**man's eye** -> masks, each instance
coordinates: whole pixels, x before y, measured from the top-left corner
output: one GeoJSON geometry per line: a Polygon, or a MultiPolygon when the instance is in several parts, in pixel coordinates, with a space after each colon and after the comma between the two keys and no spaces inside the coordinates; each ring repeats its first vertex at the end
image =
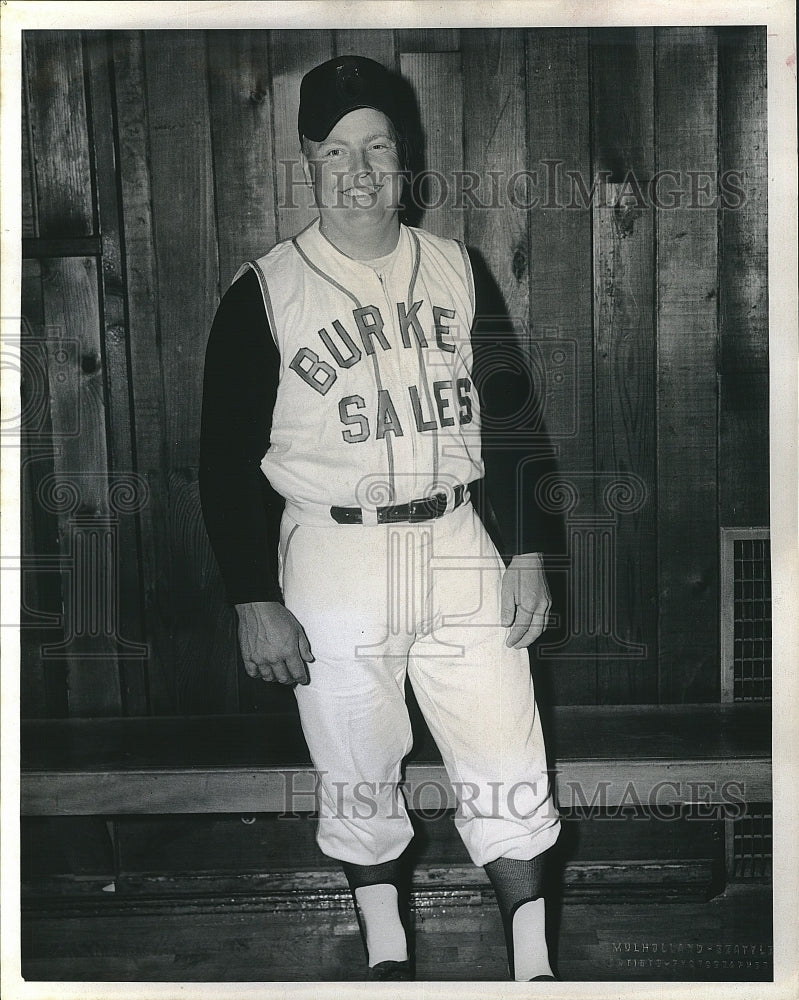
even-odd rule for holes
{"type": "Polygon", "coordinates": [[[329,158],[333,158],[339,156],[343,153],[343,150],[339,148],[332,148],[328,149],[324,155],[329,158]]]}

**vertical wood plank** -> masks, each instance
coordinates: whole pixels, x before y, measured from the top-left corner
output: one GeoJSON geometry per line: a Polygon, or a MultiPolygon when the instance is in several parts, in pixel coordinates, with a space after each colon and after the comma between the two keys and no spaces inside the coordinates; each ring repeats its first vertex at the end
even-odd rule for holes
{"type": "MultiPolygon", "coordinates": [[[[22,316],[19,355],[20,385],[20,553],[24,564],[20,578],[21,607],[20,614],[20,701],[22,718],[43,718],[48,715],[45,673],[39,652],[41,637],[37,622],[43,611],[44,595],[50,574],[24,566],[28,561],[42,565],[44,555],[55,555],[58,550],[57,528],[54,517],[43,510],[37,499],[37,489],[42,477],[43,460],[36,446],[43,436],[35,428],[52,431],[49,416],[46,357],[35,342],[33,327],[35,321],[41,338],[41,285],[38,262],[23,260],[21,303],[22,316]]],[[[51,612],[58,612],[59,595],[56,587],[50,607],[51,612]]],[[[4,339],[4,348],[7,353],[6,365],[10,363],[11,345],[4,339]]],[[[45,474],[52,473],[52,452],[43,456],[49,460],[45,474]]]]}
{"type": "Polygon", "coordinates": [[[174,635],[172,676],[179,711],[207,712],[234,707],[227,695],[228,681],[226,663],[197,663],[196,650],[212,648],[211,634],[215,623],[195,613],[201,602],[204,579],[202,550],[196,546],[187,550],[180,540],[205,537],[199,506],[182,503],[183,491],[189,483],[196,492],[203,368],[207,336],[218,299],[219,285],[208,91],[206,40],[201,31],[146,32],[144,42],[149,130],[152,208],[157,251],[156,264],[166,438],[166,480],[172,562],[169,571],[170,598],[174,635]]]}
{"type": "Polygon", "coordinates": [[[642,204],[628,182],[632,177],[644,187],[653,173],[653,41],[651,29],[592,34],[592,107],[596,126],[592,132],[593,174],[608,171],[610,181],[602,186],[605,197],[594,203],[594,339],[596,467],[605,508],[596,514],[615,519],[615,555],[609,559],[610,576],[597,582],[610,589],[610,613],[615,622],[610,636],[599,641],[598,693],[601,703],[653,702],[657,695],[657,634],[655,389],[653,209],[644,200],[642,204]],[[643,483],[643,504],[634,510],[613,509],[610,483],[625,483],[631,473],[643,483]]]}
{"type": "Polygon", "coordinates": [[[420,224],[430,232],[440,236],[463,239],[464,231],[464,211],[456,206],[454,196],[459,173],[463,170],[463,93],[461,77],[461,54],[457,52],[435,53],[402,53],[400,57],[401,74],[411,83],[417,98],[424,138],[423,173],[427,175],[419,186],[413,185],[424,210],[420,224]]]}
{"type": "Polygon", "coordinates": [[[589,44],[587,30],[540,29],[527,32],[527,91],[528,169],[537,173],[537,182],[527,192],[523,183],[517,185],[519,203],[536,194],[538,200],[529,211],[530,332],[546,360],[548,389],[544,417],[549,434],[558,451],[558,470],[563,479],[574,484],[579,494],[578,507],[566,514],[566,537],[573,535],[564,574],[553,574],[552,583],[560,593],[559,612],[565,619],[559,632],[549,641],[537,644],[535,653],[543,663],[551,663],[548,680],[554,702],[564,704],[594,703],[596,699],[596,636],[589,623],[589,604],[595,597],[586,590],[586,569],[581,561],[580,526],[568,524],[569,516],[590,517],[595,514],[593,378],[590,112],[589,107],[589,44]],[[590,194],[581,196],[581,181],[590,194]]]}
{"type": "Polygon", "coordinates": [[[317,216],[311,191],[305,184],[301,167],[297,120],[301,79],[307,71],[333,56],[333,38],[331,32],[314,30],[294,31],[271,31],[270,40],[274,109],[274,148],[275,188],[277,199],[278,239],[283,240],[296,234],[317,216]]]}
{"type": "Polygon", "coordinates": [[[721,525],[727,526],[767,525],[769,520],[768,369],[767,170],[766,34],[765,27],[719,28],[719,117],[720,171],[735,171],[744,178],[735,182],[744,189],[743,199],[736,195],[721,207],[719,240],[721,365],[719,460],[721,525]]]}
{"type": "Polygon", "coordinates": [[[720,389],[719,440],[719,490],[720,524],[726,527],[767,527],[770,521],[769,464],[769,375],[758,371],[749,372],[732,370],[722,374],[720,389]]]}
{"type": "Polygon", "coordinates": [[[63,640],[61,586],[58,572],[44,569],[45,564],[53,565],[59,554],[58,522],[55,514],[42,505],[39,494],[40,484],[54,473],[53,429],[50,408],[47,345],[45,339],[41,270],[38,260],[22,260],[21,327],[21,488],[22,510],[20,551],[24,560],[31,560],[31,569],[23,573],[21,582],[23,611],[21,618],[20,650],[21,662],[20,690],[22,718],[63,717],[68,714],[65,662],[42,659],[42,644],[63,640]]]}
{"type": "Polygon", "coordinates": [[[62,653],[67,662],[69,712],[71,716],[115,715],[121,712],[121,694],[113,640],[89,624],[103,597],[95,589],[94,568],[105,568],[103,555],[98,555],[96,563],[80,563],[83,536],[75,518],[94,519],[100,524],[109,518],[104,377],[101,359],[97,265],[90,257],[42,261],[44,319],[50,331],[48,351],[50,403],[53,431],[60,445],[55,455],[54,470],[58,485],[51,506],[58,511],[61,554],[66,564],[62,583],[68,636],[62,653]]]}
{"type": "Polygon", "coordinates": [[[209,94],[221,289],[226,289],[243,260],[263,255],[276,241],[276,229],[272,128],[272,101],[268,38],[267,32],[227,30],[208,32],[209,94]]]}
{"type": "Polygon", "coordinates": [[[621,185],[607,185],[606,192],[610,207],[596,207],[594,215],[595,404],[596,466],[604,504],[610,497],[606,487],[617,481],[623,491],[631,473],[642,481],[643,507],[633,512],[612,509],[597,513],[597,518],[614,516],[614,548],[594,585],[604,588],[610,598],[607,607],[613,634],[599,642],[598,687],[600,703],[654,702],[657,688],[655,401],[654,372],[655,347],[652,315],[654,267],[652,213],[648,210],[639,211],[624,202],[621,185]]]}
{"type": "Polygon", "coordinates": [[[38,31],[25,33],[23,45],[26,68],[38,216],[39,237],[89,236],[94,230],[92,191],[86,113],[81,33],[76,31],[38,31]]]}
{"type": "Polygon", "coordinates": [[[524,34],[513,29],[473,30],[462,31],[463,103],[470,110],[464,121],[464,166],[476,175],[474,202],[466,192],[459,197],[453,190],[453,197],[463,204],[465,218],[464,235],[467,243],[480,251],[496,281],[509,314],[526,322],[529,310],[528,262],[528,221],[526,212],[515,206],[506,195],[509,178],[526,167],[527,159],[524,82],[524,34]],[[499,195],[493,202],[489,171],[494,171],[500,176],[499,195]]]}
{"type": "MultiPolygon", "coordinates": [[[[44,598],[42,593],[45,574],[41,570],[23,572],[21,578],[20,647],[20,717],[24,719],[35,718],[45,718],[49,715],[45,667],[39,654],[41,643],[41,631],[31,619],[34,614],[38,617],[43,611],[44,598]]],[[[37,464],[23,443],[21,457],[20,480],[20,493],[22,505],[20,528],[20,550],[23,556],[36,556],[40,559],[43,554],[37,534],[35,498],[36,487],[41,478],[38,474],[37,464]]],[[[58,606],[55,602],[51,607],[55,613],[58,606]]]]}
{"type": "Polygon", "coordinates": [[[441,52],[451,52],[458,51],[460,47],[459,28],[403,28],[397,30],[397,40],[400,53],[441,52]]]}
{"type": "MultiPolygon", "coordinates": [[[[657,212],[657,432],[658,450],[659,650],[660,702],[696,702],[719,699],[717,466],[717,208],[681,206],[671,208],[666,194],[657,212]]],[[[656,121],[658,169],[678,172],[681,190],[690,191],[689,171],[704,171],[714,180],[717,172],[717,59],[715,34],[710,28],[667,28],[656,31],[656,121]]]]}
{"type": "Polygon", "coordinates": [[[204,35],[193,31],[153,31],[144,34],[147,103],[151,165],[151,192],[157,251],[156,269],[162,345],[167,451],[171,467],[197,466],[203,361],[207,335],[218,298],[219,283],[204,35]]]}
{"type": "Polygon", "coordinates": [[[599,170],[609,171],[608,183],[622,183],[630,171],[642,183],[653,173],[652,153],[654,138],[652,62],[652,29],[609,28],[591,30],[592,94],[592,136],[595,173],[599,170]]]}
{"type": "MultiPolygon", "coordinates": [[[[35,180],[33,164],[32,142],[27,81],[23,75],[21,94],[21,109],[22,169],[21,173],[22,193],[22,212],[21,235],[23,239],[38,236],[38,227],[35,200],[35,180]]],[[[23,64],[23,74],[27,72],[28,66],[23,64]]]]}
{"type": "MultiPolygon", "coordinates": [[[[109,471],[134,474],[134,434],[130,404],[130,377],[121,238],[121,213],[117,191],[117,151],[115,147],[116,118],[112,102],[112,68],[109,36],[102,31],[86,34],[85,53],[88,88],[89,128],[96,196],[96,214],[102,239],[102,256],[100,272],[100,303],[102,327],[102,344],[107,384],[107,404],[109,471]]],[[[140,599],[140,559],[137,524],[138,512],[118,512],[119,573],[118,578],[119,592],[116,596],[117,623],[122,645],[142,642],[142,611],[140,599]]],[[[120,659],[119,667],[125,715],[147,715],[148,701],[146,662],[142,658],[125,656],[120,659]]]]}
{"type": "Polygon", "coordinates": [[[375,60],[392,70],[396,70],[398,61],[395,31],[390,29],[342,29],[334,31],[334,46],[336,55],[359,55],[375,60]]]}
{"type": "Polygon", "coordinates": [[[118,127],[119,173],[128,314],[128,345],[130,356],[130,391],[136,423],[137,469],[147,482],[150,498],[140,513],[144,628],[149,649],[148,666],[148,686],[151,713],[167,715],[178,710],[171,683],[173,662],[168,495],[166,484],[166,415],[162,376],[163,364],[160,318],[157,303],[157,284],[149,160],[149,129],[146,103],[142,99],[145,86],[143,42],[141,33],[113,32],[112,37],[115,94],[118,127]]]}

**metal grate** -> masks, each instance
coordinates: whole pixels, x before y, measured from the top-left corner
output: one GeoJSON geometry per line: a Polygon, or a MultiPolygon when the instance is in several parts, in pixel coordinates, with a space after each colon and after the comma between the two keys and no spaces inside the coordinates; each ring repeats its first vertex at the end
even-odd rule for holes
{"type": "Polygon", "coordinates": [[[722,702],[766,701],[771,699],[771,576],[769,532],[764,528],[741,529],[722,529],[721,545],[722,702]]]}
{"type": "Polygon", "coordinates": [[[772,813],[769,806],[756,807],[745,816],[730,822],[728,845],[731,847],[731,855],[728,859],[728,874],[734,879],[763,879],[770,878],[772,874],[772,813]]]}

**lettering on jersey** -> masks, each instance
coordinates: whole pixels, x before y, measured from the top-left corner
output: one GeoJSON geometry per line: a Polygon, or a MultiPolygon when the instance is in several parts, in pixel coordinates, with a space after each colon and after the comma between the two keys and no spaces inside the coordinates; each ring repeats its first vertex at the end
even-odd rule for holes
{"type": "MultiPolygon", "coordinates": [[[[307,345],[298,349],[289,366],[309,387],[322,395],[326,394],[337,379],[337,369],[346,370],[356,366],[366,356],[376,355],[378,345],[381,351],[389,351],[393,348],[386,335],[384,320],[378,306],[368,305],[351,310],[358,339],[338,318],[317,330],[317,334],[331,361],[327,360],[307,345]]],[[[429,349],[429,344],[418,314],[425,301],[417,300],[408,309],[402,301],[396,304],[401,347],[405,349],[416,348],[429,349]]],[[[433,305],[432,310],[436,346],[445,353],[452,354],[456,352],[453,329],[446,321],[455,319],[455,309],[433,305]]]]}
{"type": "Polygon", "coordinates": [[[369,435],[369,425],[366,416],[360,413],[350,413],[350,408],[353,407],[361,410],[365,408],[365,400],[360,395],[349,395],[339,400],[339,414],[342,423],[346,425],[357,425],[359,430],[355,431],[348,428],[341,432],[345,443],[357,443],[368,440],[369,435]]]}
{"type": "Polygon", "coordinates": [[[457,394],[460,407],[459,414],[459,424],[464,425],[472,422],[473,414],[471,399],[469,395],[469,391],[471,387],[471,381],[467,378],[463,377],[457,379],[457,394]]]}
{"type": "Polygon", "coordinates": [[[437,306],[433,306],[433,313],[437,346],[442,350],[451,353],[455,353],[455,345],[444,340],[444,336],[450,333],[450,327],[442,323],[442,318],[455,319],[455,314],[454,310],[437,306]]]}
{"type": "Polygon", "coordinates": [[[392,401],[389,391],[385,389],[380,389],[378,394],[377,431],[376,435],[379,440],[385,438],[390,432],[398,436],[403,436],[403,433],[399,417],[392,401]]]}
{"type": "MultiPolygon", "coordinates": [[[[421,434],[456,425],[455,412],[457,408],[457,423],[462,426],[473,421],[473,407],[470,394],[471,380],[465,377],[454,380],[439,380],[433,383],[433,393],[435,400],[435,408],[426,412],[421,398],[428,399],[427,392],[421,393],[416,385],[408,386],[408,392],[416,428],[421,434]]],[[[361,395],[348,395],[341,399],[338,406],[340,419],[345,428],[342,432],[342,438],[346,443],[355,444],[367,441],[372,433],[369,420],[364,411],[367,405],[361,395]]],[[[389,390],[381,389],[378,393],[375,421],[375,436],[378,441],[384,439],[391,433],[400,438],[404,433],[399,415],[389,390]]]]}
{"type": "Polygon", "coordinates": [[[374,306],[366,306],[353,310],[353,315],[361,337],[365,351],[370,355],[374,355],[375,349],[371,338],[377,338],[383,350],[390,350],[390,346],[383,332],[384,324],[382,317],[378,308],[374,306]]]}
{"type": "Polygon", "coordinates": [[[447,390],[451,391],[452,387],[452,380],[440,380],[433,383],[433,390],[437,406],[439,423],[442,428],[456,425],[453,416],[445,416],[445,413],[451,408],[452,400],[444,394],[447,390]]]}
{"type": "Polygon", "coordinates": [[[338,365],[345,369],[351,367],[361,359],[362,353],[353,339],[344,328],[340,321],[335,319],[332,326],[348,353],[346,355],[341,352],[325,328],[319,329],[318,334],[338,365]]]}
{"type": "Polygon", "coordinates": [[[409,392],[417,430],[420,432],[435,430],[437,426],[435,419],[428,419],[426,420],[423,414],[421,401],[420,401],[418,388],[414,385],[409,388],[409,392]]]}
{"type": "Polygon", "coordinates": [[[418,344],[423,348],[428,347],[422,326],[418,318],[418,312],[423,303],[423,299],[413,303],[409,311],[406,312],[405,304],[401,302],[397,303],[398,318],[403,346],[409,349],[410,345],[409,327],[412,329],[418,344]]]}
{"type": "Polygon", "coordinates": [[[304,347],[298,350],[289,367],[294,371],[310,386],[322,395],[326,394],[336,380],[337,376],[334,368],[326,362],[321,360],[316,353],[304,347]]]}

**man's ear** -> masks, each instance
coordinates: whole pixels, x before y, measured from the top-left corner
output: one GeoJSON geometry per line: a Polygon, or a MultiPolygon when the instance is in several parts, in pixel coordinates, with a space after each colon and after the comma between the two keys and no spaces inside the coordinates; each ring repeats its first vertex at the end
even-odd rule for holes
{"type": "Polygon", "coordinates": [[[300,154],[301,165],[306,182],[310,187],[313,183],[313,179],[311,166],[304,149],[301,149],[300,154]]]}

